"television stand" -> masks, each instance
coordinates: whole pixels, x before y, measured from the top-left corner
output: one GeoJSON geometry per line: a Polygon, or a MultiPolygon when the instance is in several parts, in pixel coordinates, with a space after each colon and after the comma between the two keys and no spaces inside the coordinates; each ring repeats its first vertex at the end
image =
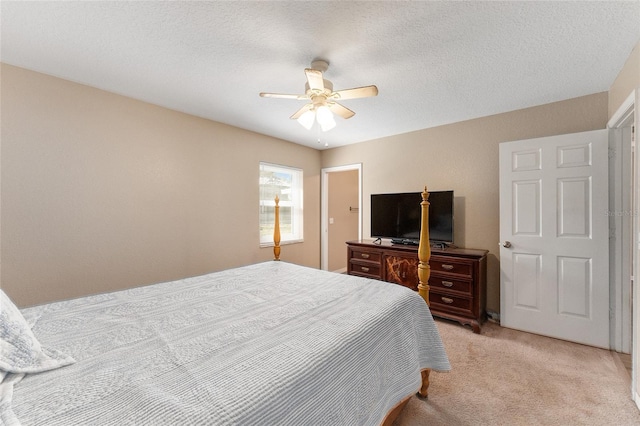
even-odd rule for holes
{"type": "MultiPolygon", "coordinates": [[[[432,248],[429,262],[431,271],[429,280],[430,292],[429,298],[431,311],[434,316],[457,321],[464,325],[470,325],[475,333],[480,333],[482,323],[485,319],[486,289],[487,250],[456,248],[450,246],[445,249],[432,248]]],[[[417,291],[418,285],[418,247],[415,245],[390,243],[389,240],[374,244],[370,241],[346,241],[348,256],[347,274],[376,279],[402,285],[417,291]]]]}
{"type": "Polygon", "coordinates": [[[412,239],[403,238],[397,239],[393,238],[395,239],[391,239],[391,243],[397,245],[413,245],[417,246],[419,245],[419,241],[412,239]]]}

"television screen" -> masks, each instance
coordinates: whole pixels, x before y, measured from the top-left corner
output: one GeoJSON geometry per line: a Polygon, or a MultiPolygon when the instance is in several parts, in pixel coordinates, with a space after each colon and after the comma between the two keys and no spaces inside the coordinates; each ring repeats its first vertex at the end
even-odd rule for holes
{"type": "MultiPolygon", "coordinates": [[[[422,199],[420,191],[413,193],[371,194],[371,237],[390,238],[393,242],[412,243],[417,243],[420,237],[421,203],[422,199]]],[[[437,243],[453,243],[453,191],[434,191],[429,194],[430,207],[429,212],[429,221],[430,241],[437,243]]]]}

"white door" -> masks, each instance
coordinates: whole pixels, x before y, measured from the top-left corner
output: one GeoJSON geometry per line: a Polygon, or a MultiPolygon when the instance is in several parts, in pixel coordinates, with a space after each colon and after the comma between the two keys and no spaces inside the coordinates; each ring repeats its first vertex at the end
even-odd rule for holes
{"type": "Polygon", "coordinates": [[[500,144],[500,214],[501,324],[506,327],[609,349],[609,281],[608,140],[607,129],[589,132],[510,142],[500,144]]]}

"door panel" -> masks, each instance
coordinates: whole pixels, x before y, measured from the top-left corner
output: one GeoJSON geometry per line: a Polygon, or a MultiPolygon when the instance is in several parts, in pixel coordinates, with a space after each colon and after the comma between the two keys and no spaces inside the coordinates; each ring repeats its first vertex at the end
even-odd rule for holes
{"type": "Polygon", "coordinates": [[[515,305],[519,308],[539,310],[540,278],[540,255],[515,253],[513,257],[514,292],[515,296],[514,299],[515,305]]]}
{"type": "Polygon", "coordinates": [[[591,259],[583,258],[558,257],[558,277],[559,299],[559,313],[563,315],[572,315],[588,319],[590,315],[592,278],[591,280],[591,259]]]}
{"type": "Polygon", "coordinates": [[[608,218],[605,213],[608,207],[608,145],[607,130],[597,131],[504,143],[500,145],[500,230],[502,245],[500,253],[501,273],[501,322],[504,326],[590,345],[609,348],[608,218]]]}
{"type": "Polygon", "coordinates": [[[528,235],[539,236],[541,227],[540,202],[540,180],[533,181],[527,181],[513,182],[513,194],[515,207],[513,211],[514,217],[514,224],[513,235],[528,235]]]}
{"type": "Polygon", "coordinates": [[[579,238],[589,238],[592,227],[591,218],[591,181],[590,177],[558,179],[558,237],[579,238]]]}

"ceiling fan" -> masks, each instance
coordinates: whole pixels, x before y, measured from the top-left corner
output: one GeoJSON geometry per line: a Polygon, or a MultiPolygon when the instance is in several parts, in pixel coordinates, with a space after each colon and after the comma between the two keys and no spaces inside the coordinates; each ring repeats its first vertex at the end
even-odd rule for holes
{"type": "Polygon", "coordinates": [[[260,97],[306,100],[310,101],[293,114],[290,118],[297,119],[300,124],[310,130],[316,120],[324,132],[336,126],[332,112],[346,119],[350,118],[356,113],[336,101],[342,100],[375,96],[378,94],[378,88],[374,85],[334,91],[332,82],[323,78],[323,73],[328,69],[329,63],[321,59],[315,59],[311,64],[311,68],[305,69],[307,81],[304,94],[298,95],[294,94],[260,93],[260,97]]]}

